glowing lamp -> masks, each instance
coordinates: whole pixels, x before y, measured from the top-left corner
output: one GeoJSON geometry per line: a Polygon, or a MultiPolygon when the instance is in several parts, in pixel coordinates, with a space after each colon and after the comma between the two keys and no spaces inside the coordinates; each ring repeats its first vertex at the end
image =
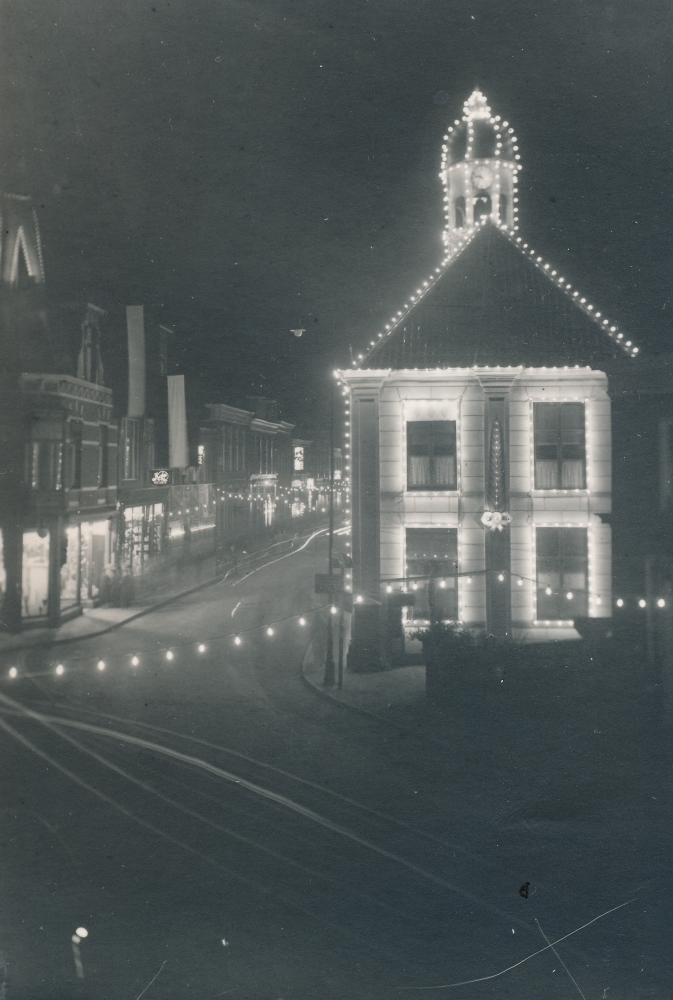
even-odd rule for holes
{"type": "Polygon", "coordinates": [[[62,664],[58,664],[55,669],[56,675],[61,676],[64,672],[64,667],[62,664]]]}

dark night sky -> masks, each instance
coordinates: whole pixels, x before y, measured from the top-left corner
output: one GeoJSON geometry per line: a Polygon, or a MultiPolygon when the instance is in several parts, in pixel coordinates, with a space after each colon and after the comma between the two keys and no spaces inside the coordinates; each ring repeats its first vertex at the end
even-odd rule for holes
{"type": "Polygon", "coordinates": [[[178,330],[185,368],[205,400],[225,399],[240,390],[278,397],[286,420],[308,419],[324,407],[324,378],[335,365],[349,363],[348,345],[359,351],[440,259],[443,215],[439,170],[442,135],[476,84],[487,94],[492,108],[515,125],[522,154],[521,234],[640,342],[642,352],[670,349],[671,276],[673,10],[668,0],[622,2],[445,0],[334,0],[327,2],[188,0],[3,0],[0,9],[0,108],[3,186],[33,193],[39,205],[50,294],[55,301],[91,300],[109,310],[111,324],[124,303],[161,303],[161,319],[178,330]],[[308,332],[298,341],[288,331],[301,323],[308,332]]]}

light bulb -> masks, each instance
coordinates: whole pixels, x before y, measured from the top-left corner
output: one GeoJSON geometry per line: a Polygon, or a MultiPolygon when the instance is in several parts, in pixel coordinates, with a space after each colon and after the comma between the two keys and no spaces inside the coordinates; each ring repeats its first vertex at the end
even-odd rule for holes
{"type": "Polygon", "coordinates": [[[265,631],[267,631],[267,635],[272,636],[273,636],[274,632],[272,628],[270,627],[265,631]]]}
{"type": "Polygon", "coordinates": [[[617,599],[616,604],[620,608],[624,606],[624,602],[623,599],[619,598],[621,599],[617,599]]]}
{"type": "Polygon", "coordinates": [[[16,677],[18,673],[17,668],[13,666],[13,667],[10,668],[9,672],[9,676],[10,678],[14,678],[16,677]]]}
{"type": "Polygon", "coordinates": [[[62,664],[58,664],[55,670],[56,674],[60,677],[64,672],[64,667],[62,664]]]}
{"type": "Polygon", "coordinates": [[[299,625],[301,626],[305,626],[306,622],[304,618],[303,617],[299,619],[299,625]]]}
{"type": "Polygon", "coordinates": [[[198,652],[200,653],[204,653],[206,650],[206,646],[203,644],[199,644],[198,648],[198,652]]]}
{"type": "Polygon", "coordinates": [[[105,668],[105,663],[103,660],[99,660],[97,666],[98,671],[103,671],[105,668]]]}
{"type": "Polygon", "coordinates": [[[234,643],[237,645],[240,645],[242,641],[240,637],[238,636],[237,635],[234,639],[234,643]]]}
{"type": "Polygon", "coordinates": [[[174,660],[174,655],[172,651],[169,649],[166,653],[166,659],[170,661],[174,660]]]}
{"type": "Polygon", "coordinates": [[[138,666],[140,661],[139,660],[138,656],[134,655],[131,659],[131,665],[135,667],[136,666],[138,666]]]}

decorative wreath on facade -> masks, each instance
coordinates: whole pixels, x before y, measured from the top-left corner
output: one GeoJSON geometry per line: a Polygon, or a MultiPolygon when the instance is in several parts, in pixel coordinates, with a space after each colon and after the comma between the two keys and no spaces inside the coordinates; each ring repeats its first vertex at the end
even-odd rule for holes
{"type": "Polygon", "coordinates": [[[502,531],[504,527],[508,526],[513,522],[513,517],[508,512],[492,511],[485,510],[481,517],[481,522],[491,531],[502,531]]]}

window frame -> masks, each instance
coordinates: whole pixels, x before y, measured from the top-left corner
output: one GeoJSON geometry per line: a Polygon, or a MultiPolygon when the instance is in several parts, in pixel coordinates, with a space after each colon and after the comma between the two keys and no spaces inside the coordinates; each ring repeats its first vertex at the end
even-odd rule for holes
{"type": "Polygon", "coordinates": [[[534,491],[550,492],[584,492],[588,491],[587,461],[586,400],[534,400],[533,404],[532,417],[532,487],[534,491]],[[581,427],[581,442],[582,454],[579,459],[582,463],[582,486],[563,486],[563,462],[577,461],[579,458],[563,457],[563,446],[572,447],[572,442],[563,440],[561,413],[563,407],[581,407],[583,416],[581,427]],[[546,486],[538,485],[538,461],[553,461],[538,456],[538,447],[550,447],[550,444],[538,441],[543,432],[537,416],[540,407],[557,407],[556,430],[556,481],[558,485],[552,486],[546,486]]]}
{"type": "Polygon", "coordinates": [[[123,417],[121,423],[122,453],[121,457],[122,471],[122,480],[126,482],[137,481],[140,477],[141,428],[139,418],[123,417]]]}
{"type": "Polygon", "coordinates": [[[585,525],[561,526],[547,525],[535,525],[535,573],[536,621],[566,621],[589,616],[590,577],[589,572],[589,528],[585,525]],[[540,531],[556,533],[558,539],[557,556],[540,555],[540,531]],[[564,550],[560,542],[562,538],[570,539],[566,532],[584,533],[584,551],[581,555],[564,550]],[[545,590],[551,584],[541,582],[541,574],[553,572],[558,576],[558,591],[551,595],[546,595],[545,590]],[[567,579],[568,575],[582,571],[584,575],[585,587],[579,588],[567,579]],[[556,607],[556,615],[541,613],[540,604],[554,600],[556,607]],[[541,567],[542,559],[551,560],[556,558],[557,566],[552,569],[541,567]],[[571,564],[573,560],[583,560],[583,566],[579,569],[571,564]],[[569,592],[573,593],[572,603],[565,595],[569,592]],[[561,613],[561,609],[567,610],[568,614],[561,613]]]}
{"type": "Polygon", "coordinates": [[[416,595],[424,595],[428,608],[427,614],[421,616],[416,614],[416,604],[407,608],[406,619],[407,623],[417,625],[421,622],[430,620],[433,600],[440,594],[445,603],[453,602],[452,615],[442,615],[441,621],[459,621],[458,570],[458,528],[450,526],[445,527],[417,525],[404,525],[404,560],[405,572],[404,576],[406,589],[416,595]],[[431,543],[430,534],[445,535],[451,540],[455,555],[433,562],[432,557],[427,557],[426,561],[431,562],[435,565],[446,569],[444,573],[416,575],[410,572],[410,558],[418,562],[423,561],[424,556],[409,556],[409,536],[410,532],[427,534],[428,539],[431,543]],[[450,586],[442,588],[439,582],[443,580],[452,582],[450,586]],[[430,594],[434,592],[435,598],[431,600],[430,594]],[[431,590],[426,584],[431,584],[431,590]]]}
{"type": "Polygon", "coordinates": [[[84,424],[82,419],[74,418],[68,421],[67,435],[68,449],[68,462],[67,466],[68,490],[82,490],[84,424]]]}
{"type": "Polygon", "coordinates": [[[458,443],[458,435],[457,420],[406,420],[406,476],[405,491],[411,493],[428,492],[437,493],[458,492],[458,463],[457,459],[458,443]],[[453,450],[448,453],[451,459],[452,483],[447,484],[437,483],[435,473],[435,458],[444,457],[435,454],[438,432],[431,431],[428,446],[429,451],[428,455],[430,472],[430,482],[425,484],[412,484],[411,458],[425,456],[412,455],[411,450],[413,446],[410,440],[410,426],[419,424],[432,426],[441,425],[448,425],[452,431],[452,446],[453,450]]]}

